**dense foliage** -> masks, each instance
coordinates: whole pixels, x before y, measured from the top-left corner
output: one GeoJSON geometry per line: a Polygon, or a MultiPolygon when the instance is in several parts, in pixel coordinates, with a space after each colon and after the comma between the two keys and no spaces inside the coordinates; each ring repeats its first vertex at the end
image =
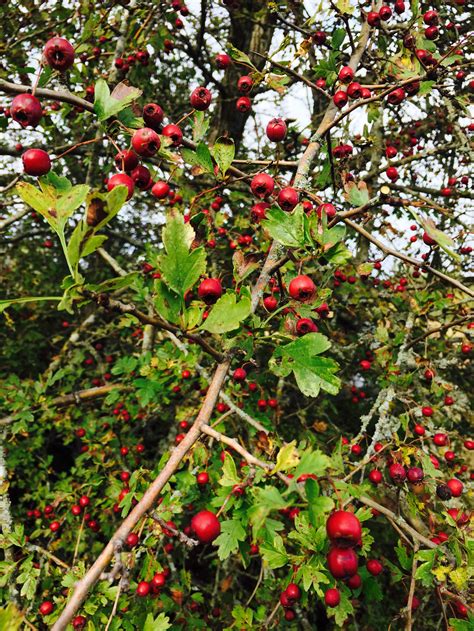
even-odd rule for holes
{"type": "Polygon", "coordinates": [[[474,614],[468,597],[473,565],[472,509],[472,340],[469,226],[474,123],[469,119],[471,36],[465,1],[380,3],[236,0],[88,2],[17,2],[0,4],[3,32],[0,53],[1,315],[0,417],[1,629],[320,629],[472,629],[474,614]]]}

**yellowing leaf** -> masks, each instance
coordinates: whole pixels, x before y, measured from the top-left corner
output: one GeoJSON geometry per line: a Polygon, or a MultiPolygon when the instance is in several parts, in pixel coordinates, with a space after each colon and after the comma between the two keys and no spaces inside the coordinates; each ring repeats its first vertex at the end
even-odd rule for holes
{"type": "Polygon", "coordinates": [[[278,454],[275,466],[271,473],[274,474],[280,471],[287,471],[294,468],[299,464],[300,460],[296,446],[296,441],[292,441],[281,448],[278,454]]]}

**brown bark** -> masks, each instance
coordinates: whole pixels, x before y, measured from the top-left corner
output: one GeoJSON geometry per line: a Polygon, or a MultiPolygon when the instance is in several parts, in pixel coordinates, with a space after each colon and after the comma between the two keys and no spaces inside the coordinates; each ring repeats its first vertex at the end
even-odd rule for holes
{"type": "MultiPolygon", "coordinates": [[[[261,0],[255,1],[247,0],[240,4],[239,10],[229,11],[230,17],[230,23],[229,42],[237,49],[245,52],[254,51],[263,55],[267,55],[273,37],[275,26],[274,16],[268,9],[267,2],[261,0]]],[[[232,64],[226,71],[222,83],[223,91],[215,111],[210,127],[209,139],[212,144],[219,136],[226,135],[233,139],[238,150],[241,143],[245,126],[249,113],[244,114],[237,111],[235,104],[240,95],[237,89],[237,82],[239,77],[250,72],[247,68],[239,64],[232,64]]],[[[265,60],[250,52],[249,57],[257,69],[261,70],[265,64],[265,60]]]]}

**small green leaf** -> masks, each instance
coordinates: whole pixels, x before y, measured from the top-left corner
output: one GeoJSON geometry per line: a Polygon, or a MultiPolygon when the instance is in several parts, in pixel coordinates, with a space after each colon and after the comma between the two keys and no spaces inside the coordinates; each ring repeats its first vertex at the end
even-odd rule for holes
{"type": "Polygon", "coordinates": [[[214,172],[214,169],[211,155],[207,146],[203,143],[199,143],[195,151],[188,149],[184,148],[180,151],[185,161],[194,166],[199,166],[203,172],[212,173],[214,172]]]}
{"type": "Polygon", "coordinates": [[[217,554],[220,560],[225,560],[233,553],[237,551],[239,546],[239,542],[245,540],[247,536],[246,531],[239,520],[228,520],[221,523],[221,534],[216,538],[215,542],[218,546],[217,554]]]}
{"type": "Polygon", "coordinates": [[[195,112],[192,123],[193,133],[193,138],[194,142],[200,141],[205,135],[209,127],[210,123],[210,119],[205,117],[205,113],[199,111],[195,112]]]}
{"type": "Polygon", "coordinates": [[[227,49],[232,59],[238,63],[241,63],[250,67],[251,68],[256,70],[255,66],[252,63],[248,55],[241,51],[235,47],[230,43],[227,44],[227,49]]]}
{"type": "Polygon", "coordinates": [[[292,212],[288,213],[277,207],[272,208],[266,212],[267,219],[261,222],[262,226],[270,233],[271,237],[283,245],[292,248],[302,247],[306,244],[305,225],[305,215],[302,204],[298,204],[292,212]]]}
{"type": "Polygon", "coordinates": [[[119,83],[114,89],[111,95],[108,85],[103,79],[99,79],[95,84],[94,101],[94,110],[100,122],[104,121],[111,117],[116,115],[127,107],[142,94],[142,90],[129,86],[123,83],[119,83]]]}
{"type": "Polygon", "coordinates": [[[155,281],[155,304],[158,314],[166,320],[175,324],[179,322],[179,315],[181,308],[181,299],[177,294],[167,287],[167,286],[161,279],[155,281]]]}
{"type": "Polygon", "coordinates": [[[155,618],[153,618],[153,614],[149,613],[146,618],[143,627],[143,631],[166,631],[171,628],[172,624],[169,622],[170,618],[163,613],[161,613],[155,618]]]}
{"type": "Polygon", "coordinates": [[[331,46],[333,50],[339,50],[345,38],[346,34],[346,32],[344,28],[338,28],[333,31],[331,41],[331,46]]]}
{"type": "Polygon", "coordinates": [[[340,388],[340,379],[334,374],[339,368],[338,364],[332,359],[320,357],[321,353],[328,349],[331,345],[328,339],[320,333],[310,333],[288,344],[277,348],[274,353],[269,365],[272,371],[279,376],[284,377],[293,372],[301,392],[307,396],[317,397],[321,388],[331,394],[337,394],[340,388]]]}
{"type": "Polygon", "coordinates": [[[225,175],[229,167],[230,167],[235,156],[235,146],[234,142],[231,138],[223,137],[219,137],[212,148],[212,154],[222,174],[225,175]]]}
{"type": "Polygon", "coordinates": [[[331,459],[321,451],[317,449],[314,451],[305,451],[301,456],[301,460],[293,474],[296,479],[303,474],[313,474],[317,476],[325,475],[332,463],[332,459],[331,459]]]}
{"type": "Polygon", "coordinates": [[[227,291],[214,305],[209,315],[201,327],[204,330],[214,333],[222,334],[239,328],[240,324],[251,314],[251,302],[249,297],[245,295],[237,302],[237,296],[234,292],[227,291]]]}
{"type": "Polygon", "coordinates": [[[345,189],[346,187],[347,196],[350,203],[355,207],[359,207],[367,204],[370,198],[367,186],[365,182],[361,181],[357,184],[353,180],[352,182],[347,183],[345,189]]]}
{"type": "Polygon", "coordinates": [[[203,247],[199,247],[189,252],[195,237],[195,232],[190,224],[185,224],[183,216],[177,213],[173,213],[169,216],[163,232],[163,244],[167,253],[160,256],[158,261],[161,272],[169,287],[181,296],[196,283],[200,276],[205,272],[206,264],[206,254],[203,247]]]}
{"type": "Polygon", "coordinates": [[[288,563],[288,557],[282,539],[280,535],[275,535],[271,543],[269,542],[260,546],[260,553],[263,559],[271,569],[275,569],[282,567],[288,563]]]}
{"type": "Polygon", "coordinates": [[[335,265],[343,265],[352,259],[352,255],[346,246],[342,243],[338,243],[326,251],[324,255],[326,259],[330,262],[335,265]]]}
{"type": "Polygon", "coordinates": [[[432,80],[433,81],[425,81],[421,82],[419,91],[418,92],[418,96],[422,96],[426,94],[430,93],[433,86],[436,82],[432,80]]]}
{"type": "Polygon", "coordinates": [[[0,300],[0,314],[6,309],[12,305],[19,304],[23,304],[32,302],[49,301],[61,301],[62,297],[60,296],[48,296],[44,297],[27,297],[15,299],[0,300]]]}

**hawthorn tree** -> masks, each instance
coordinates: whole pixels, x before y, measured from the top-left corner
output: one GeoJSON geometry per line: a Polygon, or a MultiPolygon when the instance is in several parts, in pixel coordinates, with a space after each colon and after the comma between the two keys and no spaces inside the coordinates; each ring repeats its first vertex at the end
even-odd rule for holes
{"type": "Polygon", "coordinates": [[[473,442],[469,437],[473,290],[469,285],[469,219],[473,124],[469,118],[471,37],[465,1],[379,3],[239,0],[190,2],[134,0],[93,4],[83,0],[38,4],[22,0],[2,5],[1,92],[1,344],[0,548],[1,628],[10,629],[326,629],[471,629],[474,618],[468,595],[474,554],[469,500],[473,442]]]}

